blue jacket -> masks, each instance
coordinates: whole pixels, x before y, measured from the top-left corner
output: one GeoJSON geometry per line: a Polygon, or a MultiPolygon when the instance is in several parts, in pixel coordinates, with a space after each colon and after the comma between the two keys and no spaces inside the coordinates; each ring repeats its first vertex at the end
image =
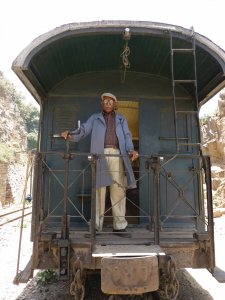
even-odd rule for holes
{"type": "MultiPolygon", "coordinates": [[[[104,153],[104,140],[106,128],[105,120],[102,113],[96,113],[91,116],[86,122],[81,124],[80,129],[73,130],[72,141],[77,142],[84,138],[92,132],[91,139],[91,146],[90,151],[92,154],[101,155],[97,158],[96,169],[96,187],[108,186],[112,184],[111,178],[109,175],[107,163],[103,155],[104,153]]],[[[118,139],[120,152],[124,161],[125,173],[127,180],[127,188],[136,188],[136,183],[132,168],[131,163],[128,156],[128,152],[134,149],[132,141],[132,137],[126,120],[124,116],[116,113],[115,115],[116,129],[116,134],[118,139]]]]}

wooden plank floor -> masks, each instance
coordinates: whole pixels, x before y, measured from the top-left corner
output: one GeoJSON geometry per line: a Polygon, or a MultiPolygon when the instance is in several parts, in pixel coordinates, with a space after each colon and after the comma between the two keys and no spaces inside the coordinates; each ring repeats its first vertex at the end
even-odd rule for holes
{"type": "MultiPolygon", "coordinates": [[[[126,245],[150,245],[155,244],[154,239],[154,232],[150,231],[145,228],[136,228],[127,228],[127,232],[130,233],[130,237],[126,237],[120,236],[112,232],[112,228],[106,228],[101,232],[96,233],[94,241],[95,244],[104,245],[119,245],[117,244],[126,245]]],[[[172,231],[164,231],[159,233],[160,240],[160,244],[173,246],[174,245],[187,245],[191,246],[197,243],[197,240],[193,236],[193,232],[180,230],[174,230],[172,231]]],[[[71,242],[76,244],[85,243],[90,243],[92,238],[90,232],[87,230],[79,228],[79,230],[70,230],[69,238],[71,242]]],[[[46,236],[51,236],[53,232],[56,238],[60,238],[60,229],[51,227],[50,229],[44,228],[42,236],[42,241],[46,240],[46,236]]]]}

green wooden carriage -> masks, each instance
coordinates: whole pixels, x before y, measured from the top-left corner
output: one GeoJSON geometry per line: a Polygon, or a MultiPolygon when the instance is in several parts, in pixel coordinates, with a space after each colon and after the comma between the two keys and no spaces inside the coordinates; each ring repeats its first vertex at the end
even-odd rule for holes
{"type": "Polygon", "coordinates": [[[102,291],[107,294],[135,295],[146,296],[150,291],[163,290],[166,299],[176,299],[178,292],[178,283],[172,275],[176,267],[206,268],[213,272],[215,264],[210,163],[210,158],[202,155],[201,147],[199,117],[199,108],[225,86],[225,52],[207,38],[190,29],[161,23],[129,21],[100,21],[87,23],[76,23],[61,26],[35,39],[13,62],[12,68],[40,105],[41,112],[39,136],[39,145],[36,157],[33,199],[32,238],[34,244],[32,265],[32,269],[49,268],[57,268],[61,279],[68,279],[72,277],[71,289],[77,299],[81,299],[84,292],[84,274],[98,271],[102,275],[102,291]],[[64,130],[76,128],[79,121],[84,122],[91,114],[100,110],[100,95],[104,92],[113,92],[118,98],[118,111],[126,116],[131,130],[135,147],[140,153],[139,161],[133,164],[137,185],[137,189],[127,190],[127,214],[129,238],[118,236],[112,233],[111,208],[108,199],[103,233],[97,235],[94,228],[95,210],[95,167],[96,155],[89,153],[90,137],[79,143],[67,143],[57,135],[64,130]],[[205,199],[203,185],[206,184],[207,196],[205,199]],[[118,277],[118,272],[124,275],[118,277]]]}

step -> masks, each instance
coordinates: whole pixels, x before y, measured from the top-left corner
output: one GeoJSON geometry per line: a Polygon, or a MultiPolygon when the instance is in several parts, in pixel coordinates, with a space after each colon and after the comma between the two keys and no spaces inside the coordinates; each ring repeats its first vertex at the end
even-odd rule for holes
{"type": "Polygon", "coordinates": [[[33,277],[32,260],[32,256],[31,256],[29,261],[24,269],[25,270],[20,271],[19,274],[16,275],[13,281],[14,284],[25,283],[26,283],[30,280],[29,279],[33,277]]]}
{"type": "Polygon", "coordinates": [[[177,83],[195,83],[196,85],[196,80],[192,79],[188,80],[184,79],[177,80],[179,79],[175,79],[174,82],[177,83]]]}
{"type": "Polygon", "coordinates": [[[179,146],[201,146],[201,143],[178,143],[179,146]]]}
{"type": "Polygon", "coordinates": [[[177,52],[180,53],[178,52],[183,53],[193,53],[194,51],[194,49],[192,48],[176,48],[172,49],[173,52],[177,52]]]}
{"type": "Polygon", "coordinates": [[[216,266],[214,269],[213,273],[212,274],[215,279],[219,282],[221,283],[225,283],[225,271],[216,266]]]}
{"type": "Polygon", "coordinates": [[[176,111],[176,113],[187,114],[198,114],[198,111],[187,111],[183,110],[185,111],[176,111]]]}
{"type": "Polygon", "coordinates": [[[123,244],[125,245],[95,245],[92,255],[94,257],[112,257],[133,256],[138,256],[157,255],[165,255],[165,254],[161,247],[157,245],[129,245],[123,244]]]}

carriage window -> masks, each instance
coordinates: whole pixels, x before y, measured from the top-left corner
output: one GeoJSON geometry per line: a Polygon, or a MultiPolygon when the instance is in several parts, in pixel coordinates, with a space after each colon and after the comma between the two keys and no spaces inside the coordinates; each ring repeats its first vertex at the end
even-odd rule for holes
{"type": "MultiPolygon", "coordinates": [[[[70,130],[76,128],[78,120],[78,113],[79,109],[78,106],[74,105],[69,106],[69,105],[63,106],[65,105],[58,105],[53,108],[52,117],[52,134],[58,134],[65,130],[70,129],[70,130]]],[[[65,142],[63,140],[59,139],[52,139],[51,145],[51,149],[53,150],[60,149],[64,146],[65,142]]],[[[75,143],[71,143],[71,149],[75,149],[76,145],[75,143]]]]}

